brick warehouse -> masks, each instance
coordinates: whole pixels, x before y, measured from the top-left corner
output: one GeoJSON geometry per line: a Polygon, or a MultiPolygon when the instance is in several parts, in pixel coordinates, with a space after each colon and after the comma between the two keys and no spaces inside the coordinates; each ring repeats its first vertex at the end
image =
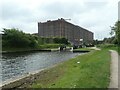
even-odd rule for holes
{"type": "Polygon", "coordinates": [[[81,45],[82,43],[89,44],[93,42],[93,34],[92,32],[85,29],[79,26],[73,24],[66,21],[62,18],[57,20],[51,21],[49,19],[49,21],[41,23],[42,22],[38,22],[38,35],[42,37],[64,37],[68,39],[71,44],[76,45],[81,45]]]}

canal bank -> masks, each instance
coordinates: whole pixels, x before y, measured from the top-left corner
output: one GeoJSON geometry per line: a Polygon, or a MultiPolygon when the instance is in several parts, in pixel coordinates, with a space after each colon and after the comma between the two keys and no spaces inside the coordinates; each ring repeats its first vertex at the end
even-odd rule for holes
{"type": "Polygon", "coordinates": [[[107,50],[98,50],[96,51],[92,51],[87,54],[78,56],[74,58],[64,62],[51,69],[47,70],[43,75],[39,76],[41,78],[37,80],[31,85],[24,85],[23,88],[25,87],[30,88],[94,88],[107,88],[108,84],[109,86],[109,82],[110,66],[109,68],[110,62],[110,58],[109,51],[107,50]],[[103,60],[102,56],[105,56],[103,60]]]}
{"type": "MultiPolygon", "coordinates": [[[[23,88],[22,86],[27,85],[34,83],[37,79],[40,79],[40,77],[38,76],[43,75],[44,73],[46,73],[46,70],[50,69],[49,69],[54,67],[57,66],[57,64],[50,67],[49,68],[44,68],[44,69],[38,70],[31,73],[28,73],[26,75],[18,76],[16,78],[14,78],[14,80],[13,79],[10,79],[4,82],[0,85],[0,88],[3,88],[3,89],[15,89],[15,88],[23,88]]],[[[25,88],[25,87],[24,87],[25,88]]]]}
{"type": "Polygon", "coordinates": [[[84,55],[78,56],[65,62],[46,73],[42,76],[42,80],[40,79],[36,81],[36,82],[31,85],[28,86],[28,88],[107,88],[107,87],[109,84],[109,75],[110,71],[109,68],[110,62],[110,58],[109,51],[107,50],[99,50],[90,52],[89,53],[84,55]],[[102,56],[105,56],[103,60],[102,56]]]}
{"type": "Polygon", "coordinates": [[[6,87],[10,87],[9,86],[13,87],[17,85],[18,86],[22,84],[20,83],[26,83],[22,81],[28,81],[28,80],[30,76],[30,80],[32,75],[32,78],[34,73],[38,73],[39,71],[40,69],[40,71],[46,68],[48,68],[55,65],[59,63],[67,60],[76,56],[80,54],[81,53],[65,52],[34,52],[30,53],[26,52],[25,53],[21,52],[23,53],[13,53],[3,54],[2,58],[4,59],[1,61],[2,65],[2,78],[4,82],[5,80],[7,81],[2,84],[6,87]],[[18,82],[14,84],[13,82],[18,82]],[[20,77],[17,76],[21,75],[20,76],[20,77]],[[12,85],[10,83],[11,81],[12,85]],[[37,72],[34,72],[35,71],[37,72]],[[9,79],[10,78],[12,79],[9,79]]]}
{"type": "Polygon", "coordinates": [[[12,53],[25,52],[30,52],[39,51],[44,52],[42,51],[48,52],[55,51],[59,51],[61,49],[57,48],[53,48],[55,49],[34,49],[22,50],[9,51],[4,51],[0,52],[0,53],[4,54],[8,53],[12,53]]]}
{"type": "Polygon", "coordinates": [[[37,79],[34,79],[37,77],[33,77],[33,82],[31,83],[26,83],[18,87],[23,88],[94,88],[107,88],[109,84],[110,66],[109,68],[110,62],[110,54],[108,50],[100,50],[94,51],[94,50],[88,53],[89,54],[81,55],[76,57],[60,63],[57,65],[53,67],[46,70],[41,71],[39,74],[37,79]],[[104,56],[104,59],[101,57],[104,56]]]}

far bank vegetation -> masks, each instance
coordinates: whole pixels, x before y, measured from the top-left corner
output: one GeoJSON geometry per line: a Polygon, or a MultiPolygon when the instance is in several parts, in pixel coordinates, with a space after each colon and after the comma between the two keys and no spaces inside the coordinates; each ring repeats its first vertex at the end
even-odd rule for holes
{"type": "Polygon", "coordinates": [[[45,37],[38,37],[40,36],[24,33],[24,32],[20,30],[15,28],[9,29],[4,28],[3,30],[2,39],[2,50],[7,50],[22,49],[36,49],[51,48],[57,48],[62,45],[68,45],[70,44],[66,38],[52,37],[43,38],[45,37]]]}

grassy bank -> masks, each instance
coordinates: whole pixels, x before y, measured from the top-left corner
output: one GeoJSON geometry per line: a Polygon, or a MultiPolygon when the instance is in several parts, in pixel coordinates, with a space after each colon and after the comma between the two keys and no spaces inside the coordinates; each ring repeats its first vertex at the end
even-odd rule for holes
{"type": "Polygon", "coordinates": [[[96,46],[99,48],[111,50],[114,50],[118,52],[120,56],[120,46],[112,44],[100,44],[96,46]]]}
{"type": "Polygon", "coordinates": [[[45,49],[48,50],[60,47],[62,44],[43,44],[45,45],[40,45],[37,47],[32,48],[30,47],[19,48],[13,47],[4,47],[3,46],[2,51],[11,52],[17,52],[28,51],[37,50],[41,50],[45,49]]]}
{"type": "Polygon", "coordinates": [[[63,45],[64,44],[43,44],[45,45],[40,45],[40,49],[50,49],[57,48],[63,45]]]}
{"type": "Polygon", "coordinates": [[[89,51],[94,50],[94,49],[87,47],[86,48],[82,48],[74,49],[74,51],[89,51]]]}
{"type": "Polygon", "coordinates": [[[76,57],[64,62],[59,64],[56,66],[49,69],[43,71],[39,76],[40,79],[38,79],[31,85],[25,85],[25,87],[36,88],[107,88],[109,84],[110,68],[110,54],[108,50],[104,49],[105,50],[96,51],[92,51],[87,54],[79,56],[76,57]]]}
{"type": "Polygon", "coordinates": [[[2,48],[3,53],[4,51],[9,52],[16,52],[25,51],[36,50],[40,48],[28,48],[30,47],[22,48],[17,48],[13,47],[15,48],[11,47],[4,47],[6,48],[2,48]]]}

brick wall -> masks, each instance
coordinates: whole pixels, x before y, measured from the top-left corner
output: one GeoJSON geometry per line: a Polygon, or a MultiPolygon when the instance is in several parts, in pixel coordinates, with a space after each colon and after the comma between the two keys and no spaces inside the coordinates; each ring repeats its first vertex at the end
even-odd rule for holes
{"type": "Polygon", "coordinates": [[[64,37],[68,39],[71,43],[79,45],[77,44],[81,44],[80,39],[84,39],[82,40],[86,43],[91,43],[93,40],[93,33],[79,26],[77,26],[68,22],[63,19],[58,19],[58,20],[43,22],[44,23],[39,22],[38,25],[38,35],[42,37],[64,37]]]}

